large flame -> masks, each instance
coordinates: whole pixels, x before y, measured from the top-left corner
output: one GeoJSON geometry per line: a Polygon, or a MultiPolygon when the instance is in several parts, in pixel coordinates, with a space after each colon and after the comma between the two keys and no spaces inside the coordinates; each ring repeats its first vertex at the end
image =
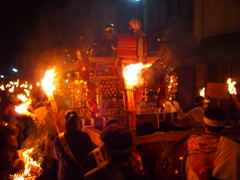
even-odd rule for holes
{"type": "MultiPolygon", "coordinates": [[[[24,172],[20,173],[18,173],[14,174],[14,175],[13,179],[15,180],[19,180],[30,179],[27,177],[31,177],[39,173],[40,169],[40,164],[36,162],[38,161],[33,161],[33,157],[32,159],[31,154],[33,150],[33,148],[29,149],[28,149],[21,153],[21,157],[20,158],[24,161],[25,165],[25,169],[24,172]]],[[[34,176],[33,179],[35,179],[34,176]]]]}
{"type": "Polygon", "coordinates": [[[228,86],[228,90],[230,94],[238,94],[236,92],[236,88],[235,87],[236,81],[234,81],[230,78],[228,78],[227,82],[228,86]]]}
{"type": "Polygon", "coordinates": [[[42,79],[42,87],[43,87],[45,92],[48,97],[53,97],[53,92],[56,88],[54,84],[53,85],[54,79],[55,74],[56,76],[55,69],[50,69],[52,70],[47,70],[45,73],[44,79],[42,79]]]}
{"type": "Polygon", "coordinates": [[[200,93],[200,96],[205,97],[205,87],[203,87],[200,91],[199,95],[200,93]]]}
{"type": "Polygon", "coordinates": [[[143,80],[144,79],[140,76],[142,75],[141,70],[143,69],[151,66],[151,64],[142,65],[144,64],[141,63],[137,63],[139,64],[133,64],[126,66],[123,70],[123,74],[125,82],[126,88],[127,89],[133,89],[133,87],[138,85],[141,84],[142,84],[143,80]]]}
{"type": "Polygon", "coordinates": [[[19,98],[22,102],[19,106],[15,106],[15,111],[20,114],[29,115],[30,111],[29,113],[28,108],[31,103],[31,99],[29,99],[23,94],[19,94],[18,96],[17,94],[18,100],[19,98]]]}

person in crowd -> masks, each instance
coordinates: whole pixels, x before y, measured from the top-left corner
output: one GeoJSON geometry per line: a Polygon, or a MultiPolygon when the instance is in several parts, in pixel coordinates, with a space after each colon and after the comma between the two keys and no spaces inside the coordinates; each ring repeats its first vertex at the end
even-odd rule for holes
{"type": "Polygon", "coordinates": [[[35,179],[37,180],[57,180],[58,178],[58,163],[56,159],[53,159],[52,152],[51,152],[54,141],[54,139],[57,135],[56,129],[52,131],[48,131],[47,134],[46,138],[44,141],[43,145],[43,149],[44,155],[43,154],[44,161],[42,165],[43,171],[38,178],[35,179]]]}
{"type": "MultiPolygon", "coordinates": [[[[91,170],[102,165],[106,160],[106,155],[105,155],[103,146],[101,146],[96,148],[87,155],[82,165],[81,180],[85,179],[84,178],[84,175],[91,170]]],[[[112,125],[120,125],[120,122],[116,119],[109,119],[104,126],[104,129],[112,125]]]]}
{"type": "Polygon", "coordinates": [[[203,124],[206,134],[200,135],[191,135],[188,141],[188,160],[189,164],[188,179],[191,180],[198,179],[202,180],[211,179],[220,179],[235,180],[240,179],[240,173],[239,169],[240,165],[240,145],[236,142],[232,140],[220,135],[222,130],[225,125],[225,114],[223,110],[217,107],[210,107],[205,110],[203,124]]]}
{"type": "Polygon", "coordinates": [[[195,108],[192,109],[188,111],[186,115],[188,120],[193,120],[197,122],[203,122],[204,112],[204,111],[208,106],[207,102],[208,103],[211,102],[202,96],[198,95],[194,97],[194,102],[195,108]]]}
{"type": "Polygon", "coordinates": [[[18,147],[17,136],[19,134],[19,130],[16,126],[8,124],[9,123],[4,122],[0,122],[0,157],[1,161],[0,166],[0,179],[3,180],[10,180],[10,172],[14,173],[15,172],[19,170],[24,168],[24,163],[21,168],[17,167],[16,164],[16,160],[20,158],[19,157],[17,150],[18,147]]]}
{"type": "Polygon", "coordinates": [[[36,104],[34,108],[35,109],[39,108],[43,106],[49,106],[50,104],[50,103],[47,96],[45,95],[43,95],[40,102],[36,103],[36,104]]]}
{"type": "Polygon", "coordinates": [[[111,125],[103,130],[100,136],[101,139],[104,144],[104,149],[107,159],[107,160],[103,165],[92,170],[85,174],[84,177],[85,180],[113,180],[111,179],[120,180],[125,180],[144,179],[148,180],[153,178],[148,171],[141,169],[134,168],[132,164],[132,153],[133,139],[131,133],[124,126],[118,125],[111,125]]]}
{"type": "Polygon", "coordinates": [[[17,98],[15,94],[14,94],[11,99],[11,105],[10,103],[6,109],[5,109],[3,113],[7,116],[8,116],[10,120],[9,124],[11,124],[17,126],[19,129],[20,130],[17,138],[18,140],[18,144],[19,148],[20,148],[24,140],[24,132],[25,126],[23,120],[23,116],[18,114],[15,110],[15,106],[17,106],[21,104],[21,101],[17,98]]]}
{"type": "Polygon", "coordinates": [[[55,137],[54,142],[52,148],[52,154],[53,158],[59,161],[58,178],[60,180],[78,180],[80,179],[81,167],[85,157],[86,157],[89,152],[93,150],[93,145],[89,135],[85,132],[79,131],[79,126],[81,126],[81,122],[78,115],[75,111],[69,110],[68,110],[65,115],[65,128],[66,130],[62,133],[55,137]]]}

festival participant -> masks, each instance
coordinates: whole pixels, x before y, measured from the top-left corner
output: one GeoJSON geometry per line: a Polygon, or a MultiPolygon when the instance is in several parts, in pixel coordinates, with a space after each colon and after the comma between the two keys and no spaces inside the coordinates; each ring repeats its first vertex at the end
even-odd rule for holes
{"type": "Polygon", "coordinates": [[[240,145],[234,141],[219,135],[224,127],[225,123],[225,114],[223,110],[217,107],[210,107],[205,110],[203,123],[206,134],[200,135],[192,135],[188,140],[188,157],[189,171],[187,172],[189,180],[201,179],[217,179],[236,180],[240,179],[240,172],[238,169],[240,166],[240,145]]]}
{"type": "Polygon", "coordinates": [[[203,97],[203,96],[198,95],[194,97],[194,102],[195,108],[192,109],[188,111],[187,115],[187,119],[189,120],[193,120],[197,122],[203,122],[204,112],[204,111],[208,106],[207,102],[208,103],[211,102],[203,97]]]}
{"type": "Polygon", "coordinates": [[[12,171],[15,167],[15,162],[19,157],[17,150],[18,147],[17,136],[19,132],[19,130],[16,126],[8,124],[4,122],[0,122],[0,157],[1,161],[0,166],[0,179],[3,180],[10,180],[10,171],[12,171]]]}
{"type": "Polygon", "coordinates": [[[104,149],[107,159],[107,160],[103,165],[92,170],[85,174],[84,179],[87,180],[113,180],[111,179],[120,180],[145,180],[149,180],[153,178],[148,171],[141,169],[135,169],[132,164],[132,153],[133,139],[131,133],[123,126],[116,125],[112,125],[103,130],[100,137],[104,144],[104,149]]]}
{"type": "Polygon", "coordinates": [[[93,52],[93,56],[101,57],[105,57],[114,56],[116,55],[117,37],[115,31],[115,29],[114,24],[110,23],[105,27],[104,32],[104,34],[100,41],[100,42],[97,43],[97,47],[95,51],[93,52]]]}
{"type": "Polygon", "coordinates": [[[15,107],[20,105],[21,103],[21,101],[17,98],[15,94],[14,94],[11,99],[11,104],[5,109],[3,113],[7,116],[8,116],[10,120],[9,124],[11,124],[17,126],[18,129],[19,127],[19,131],[20,131],[17,138],[18,140],[18,144],[19,148],[20,148],[24,140],[24,132],[25,126],[23,120],[23,116],[18,114],[15,110],[15,107]]]}
{"type": "Polygon", "coordinates": [[[137,34],[138,40],[138,44],[137,48],[138,46],[137,54],[139,58],[139,62],[143,62],[144,61],[146,56],[147,56],[147,52],[146,37],[145,33],[141,30],[142,24],[140,20],[136,18],[134,18],[129,21],[129,29],[132,33],[137,34]]]}
{"type": "Polygon", "coordinates": [[[78,180],[80,179],[81,167],[85,157],[86,157],[89,152],[93,150],[93,145],[90,138],[88,134],[84,132],[82,132],[78,130],[81,123],[77,113],[74,111],[70,110],[66,112],[65,119],[65,126],[66,130],[62,133],[55,137],[53,146],[52,147],[52,152],[53,158],[59,161],[58,178],[60,180],[78,180]]]}
{"type": "Polygon", "coordinates": [[[47,96],[45,95],[43,95],[40,102],[36,103],[35,107],[33,108],[35,109],[39,108],[43,106],[50,106],[50,103],[47,96]]]}
{"type": "MultiPolygon", "coordinates": [[[[106,160],[106,155],[105,155],[103,146],[101,146],[96,148],[87,155],[82,165],[81,180],[85,179],[84,178],[84,175],[91,170],[102,165],[106,160]]],[[[110,119],[112,120],[108,120],[104,126],[104,129],[110,126],[111,125],[118,125],[121,123],[116,119],[110,119]]]]}

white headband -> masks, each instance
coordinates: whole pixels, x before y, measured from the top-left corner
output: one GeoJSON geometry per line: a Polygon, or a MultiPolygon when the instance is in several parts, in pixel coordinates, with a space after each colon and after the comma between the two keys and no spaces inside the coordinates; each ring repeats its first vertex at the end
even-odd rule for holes
{"type": "Polygon", "coordinates": [[[213,127],[223,127],[225,123],[225,121],[224,120],[220,121],[208,119],[209,118],[204,117],[204,119],[203,119],[206,124],[213,127]]]}

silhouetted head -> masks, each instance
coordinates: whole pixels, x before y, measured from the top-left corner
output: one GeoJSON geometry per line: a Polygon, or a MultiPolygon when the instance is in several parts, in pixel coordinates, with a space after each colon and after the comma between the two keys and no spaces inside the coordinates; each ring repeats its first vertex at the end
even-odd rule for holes
{"type": "Polygon", "coordinates": [[[0,171],[5,170],[9,170],[13,168],[15,160],[19,158],[19,156],[17,150],[18,147],[17,136],[19,133],[19,131],[17,127],[13,125],[8,124],[4,122],[0,122],[0,157],[1,161],[0,166],[0,171]]]}
{"type": "Polygon", "coordinates": [[[195,96],[193,101],[195,106],[205,106],[202,108],[206,108],[208,106],[207,103],[211,102],[204,97],[199,95],[198,95],[196,96],[195,96]]]}
{"type": "Polygon", "coordinates": [[[65,119],[66,131],[70,133],[70,132],[77,131],[78,127],[77,124],[79,120],[79,116],[78,115],[75,111],[71,110],[68,110],[65,114],[65,119]]]}
{"type": "Polygon", "coordinates": [[[100,139],[104,142],[104,146],[107,151],[109,155],[111,160],[116,163],[127,161],[131,155],[131,148],[133,144],[133,139],[131,134],[128,129],[124,126],[116,125],[111,125],[106,128],[103,131],[100,136],[100,139]]]}
{"type": "Polygon", "coordinates": [[[213,133],[217,133],[219,132],[224,128],[225,124],[225,120],[226,116],[224,111],[220,108],[216,107],[210,107],[206,109],[204,113],[204,123],[208,131],[212,132],[213,133]]]}
{"type": "Polygon", "coordinates": [[[115,119],[111,119],[109,120],[105,123],[104,128],[106,128],[111,125],[120,125],[120,124],[119,120],[115,119]]]}

